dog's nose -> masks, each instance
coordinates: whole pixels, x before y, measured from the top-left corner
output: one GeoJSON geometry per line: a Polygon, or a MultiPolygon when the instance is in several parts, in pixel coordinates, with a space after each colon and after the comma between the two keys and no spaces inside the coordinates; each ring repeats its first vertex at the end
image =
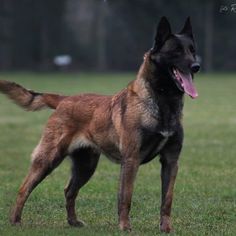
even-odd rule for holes
{"type": "Polygon", "coordinates": [[[191,70],[193,73],[197,73],[198,72],[200,68],[200,64],[196,62],[191,65],[191,70]]]}

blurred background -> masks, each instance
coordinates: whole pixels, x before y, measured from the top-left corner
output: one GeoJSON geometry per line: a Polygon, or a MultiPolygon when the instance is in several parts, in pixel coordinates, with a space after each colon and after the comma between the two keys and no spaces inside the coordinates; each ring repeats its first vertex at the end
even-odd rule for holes
{"type": "Polygon", "coordinates": [[[202,60],[202,70],[207,72],[218,71],[231,71],[236,70],[236,62],[235,58],[236,52],[235,42],[236,34],[236,0],[219,1],[215,0],[190,0],[186,1],[180,0],[173,1],[169,0],[59,0],[0,0],[0,70],[5,71],[17,70],[46,71],[62,70],[67,71],[136,71],[142,60],[143,53],[151,47],[155,29],[160,17],[164,15],[169,18],[174,32],[180,31],[187,16],[191,17],[193,29],[197,44],[199,54],[202,60]]]}
{"type": "MultiPolygon", "coordinates": [[[[133,79],[143,59],[143,54],[152,47],[156,27],[162,15],[168,17],[174,33],[181,31],[187,16],[191,17],[198,54],[202,62],[202,73],[196,75],[195,83],[200,98],[193,100],[186,96],[184,114],[185,139],[175,193],[173,212],[174,235],[236,235],[236,170],[236,111],[235,107],[236,95],[236,50],[236,0],[94,0],[0,0],[0,79],[14,81],[35,91],[59,93],[68,95],[91,92],[92,93],[113,94],[125,87],[133,79]]],[[[105,158],[101,159],[94,178],[83,188],[76,204],[79,213],[89,226],[79,230],[67,226],[64,207],[63,188],[70,173],[70,162],[66,161],[41,184],[31,196],[24,211],[22,227],[12,227],[8,222],[9,213],[19,187],[28,169],[32,150],[37,144],[46,120],[53,111],[47,110],[28,114],[10,102],[6,97],[0,94],[0,235],[8,236],[29,235],[39,236],[72,235],[118,235],[117,226],[116,192],[120,167],[112,164],[105,158]]],[[[134,230],[133,235],[158,235],[160,196],[161,189],[159,173],[159,157],[140,168],[134,192],[131,216],[134,230]]]]}

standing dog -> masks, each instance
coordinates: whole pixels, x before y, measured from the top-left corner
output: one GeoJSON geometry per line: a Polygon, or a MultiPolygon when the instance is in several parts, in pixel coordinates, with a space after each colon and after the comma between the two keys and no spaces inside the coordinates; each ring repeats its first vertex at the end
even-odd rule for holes
{"type": "Polygon", "coordinates": [[[183,130],[181,122],[183,103],[183,94],[187,94],[193,98],[197,97],[197,92],[193,84],[193,73],[197,72],[200,67],[195,58],[195,48],[190,19],[187,19],[183,28],[179,34],[172,34],[169,22],[164,16],[158,25],[153,48],[145,54],[143,63],[140,68],[136,79],[124,89],[113,96],[107,96],[92,94],[85,94],[74,96],[62,96],[53,94],[37,93],[26,89],[12,82],[0,81],[0,90],[19,105],[29,111],[34,111],[48,107],[56,110],[49,119],[39,144],[33,152],[31,168],[19,191],[15,205],[10,218],[12,224],[20,224],[22,209],[27,199],[35,187],[62,162],[68,154],[72,161],[72,173],[71,178],[65,190],[67,217],[68,223],[73,226],[82,226],[83,222],[77,218],[75,208],[75,199],[81,187],[85,185],[94,173],[101,153],[105,154],[110,160],[121,164],[120,181],[118,204],[119,226],[121,230],[131,230],[129,215],[134,182],[139,166],[150,161],[159,154],[161,165],[162,195],[160,229],[164,232],[171,232],[171,226],[170,218],[174,184],[178,168],[178,159],[181,151],[183,139],[183,130]]]}

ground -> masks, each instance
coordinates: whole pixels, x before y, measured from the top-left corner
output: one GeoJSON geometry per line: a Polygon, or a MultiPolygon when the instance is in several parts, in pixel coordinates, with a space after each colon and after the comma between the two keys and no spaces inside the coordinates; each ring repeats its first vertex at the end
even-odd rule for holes
{"type": "MultiPolygon", "coordinates": [[[[196,84],[200,98],[193,100],[189,97],[185,97],[184,119],[185,135],[184,148],[181,156],[179,174],[177,178],[173,208],[173,224],[175,231],[174,235],[236,235],[236,105],[236,78],[235,74],[200,75],[196,76],[196,84]]],[[[120,235],[117,224],[117,195],[119,171],[119,166],[114,164],[102,157],[96,172],[91,181],[82,189],[77,201],[77,212],[88,225],[81,229],[69,227],[66,222],[65,205],[63,190],[69,176],[70,166],[69,160],[65,160],[31,195],[24,209],[22,227],[12,227],[8,221],[9,212],[14,201],[19,187],[29,167],[31,152],[38,141],[45,123],[52,111],[48,110],[32,113],[25,112],[7,100],[4,96],[0,94],[0,235],[96,235],[120,235]]],[[[33,90],[57,92],[68,95],[84,92],[93,92],[111,94],[121,89],[131,80],[135,78],[135,74],[112,74],[108,75],[90,74],[57,74],[1,73],[0,79],[13,80],[33,90]]],[[[159,235],[160,181],[160,165],[157,156],[155,160],[141,167],[136,182],[131,214],[133,229],[132,235],[159,235]]]]}

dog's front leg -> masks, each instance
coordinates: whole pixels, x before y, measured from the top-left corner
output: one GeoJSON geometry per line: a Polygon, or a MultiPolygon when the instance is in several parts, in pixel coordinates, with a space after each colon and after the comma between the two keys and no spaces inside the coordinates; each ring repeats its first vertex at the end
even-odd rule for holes
{"type": "Polygon", "coordinates": [[[161,217],[160,222],[160,230],[163,232],[168,233],[172,230],[170,218],[171,212],[171,207],[173,198],[173,194],[174,186],[178,170],[178,160],[181,149],[181,144],[179,145],[175,145],[171,147],[167,147],[161,154],[161,158],[160,161],[162,166],[161,169],[162,192],[162,198],[160,216],[161,217]]]}
{"type": "Polygon", "coordinates": [[[170,218],[171,212],[171,208],[173,197],[173,191],[178,169],[178,165],[177,161],[169,163],[164,161],[162,163],[161,175],[162,185],[162,198],[161,209],[160,216],[161,214],[160,225],[160,231],[168,233],[172,230],[170,218]]]}
{"type": "Polygon", "coordinates": [[[139,160],[137,155],[132,154],[132,155],[128,157],[123,159],[121,166],[120,180],[120,184],[118,200],[118,207],[119,223],[120,230],[131,231],[131,227],[129,217],[129,213],[131,205],[131,201],[134,183],[134,182],[139,165],[139,160]]]}

